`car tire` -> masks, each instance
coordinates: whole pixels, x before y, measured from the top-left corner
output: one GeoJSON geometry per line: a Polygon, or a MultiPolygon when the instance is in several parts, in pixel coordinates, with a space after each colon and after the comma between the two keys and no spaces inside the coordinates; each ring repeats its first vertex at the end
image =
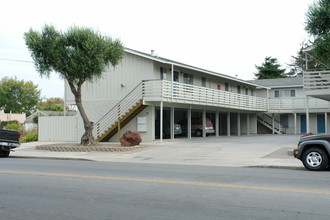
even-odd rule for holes
{"type": "Polygon", "coordinates": [[[199,129],[195,131],[195,135],[198,137],[201,137],[202,135],[202,130],[199,130],[199,129]]]}
{"type": "Polygon", "coordinates": [[[0,157],[6,158],[4,157],[9,157],[10,151],[1,150],[0,153],[0,157]]]}
{"type": "Polygon", "coordinates": [[[306,169],[313,171],[321,171],[326,169],[328,165],[329,159],[328,155],[323,149],[315,147],[307,149],[303,154],[302,157],[303,166],[304,165],[306,169]]]}

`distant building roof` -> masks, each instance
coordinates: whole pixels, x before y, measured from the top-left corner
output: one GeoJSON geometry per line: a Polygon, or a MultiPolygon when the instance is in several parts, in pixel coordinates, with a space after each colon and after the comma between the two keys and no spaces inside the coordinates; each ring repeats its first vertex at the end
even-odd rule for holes
{"type": "Polygon", "coordinates": [[[303,77],[294,77],[292,78],[284,78],[268,79],[254,80],[250,80],[249,82],[266,87],[274,88],[287,87],[303,87],[303,77]]]}

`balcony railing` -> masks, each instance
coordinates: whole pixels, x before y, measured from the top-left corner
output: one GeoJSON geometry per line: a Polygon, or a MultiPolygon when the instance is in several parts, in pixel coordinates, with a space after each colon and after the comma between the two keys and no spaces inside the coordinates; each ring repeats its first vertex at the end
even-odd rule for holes
{"type": "Polygon", "coordinates": [[[303,72],[304,78],[304,88],[306,91],[311,90],[329,90],[330,88],[330,71],[328,70],[324,71],[305,71],[303,72]]]}
{"type": "MultiPolygon", "coordinates": [[[[305,112],[306,110],[306,98],[280,98],[278,99],[270,99],[269,102],[269,112],[305,112]]],[[[310,111],[326,111],[330,109],[330,102],[321,99],[315,98],[310,97],[308,103],[308,107],[310,111]]]]}
{"type": "Polygon", "coordinates": [[[188,104],[210,106],[221,107],[229,109],[235,109],[255,111],[267,111],[267,99],[259,97],[251,96],[219,90],[203,87],[181,83],[163,80],[153,80],[149,81],[145,81],[144,86],[144,101],[159,101],[179,103],[188,104]]]}

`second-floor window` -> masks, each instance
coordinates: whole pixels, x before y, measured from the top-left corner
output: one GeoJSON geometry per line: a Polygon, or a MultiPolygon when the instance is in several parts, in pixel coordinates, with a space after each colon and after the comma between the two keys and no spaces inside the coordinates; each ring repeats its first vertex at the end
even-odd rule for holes
{"type": "Polygon", "coordinates": [[[274,97],[277,98],[282,98],[295,97],[295,90],[275,90],[274,93],[274,97]]]}
{"type": "Polygon", "coordinates": [[[184,83],[189,84],[193,84],[193,76],[192,75],[187,73],[183,73],[184,83]]]}

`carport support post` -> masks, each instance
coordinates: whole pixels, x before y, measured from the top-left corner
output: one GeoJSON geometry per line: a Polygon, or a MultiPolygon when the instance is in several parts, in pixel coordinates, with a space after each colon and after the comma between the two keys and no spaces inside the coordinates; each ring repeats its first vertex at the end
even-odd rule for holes
{"type": "Polygon", "coordinates": [[[171,111],[170,120],[171,118],[170,125],[170,133],[171,139],[174,139],[174,107],[171,107],[171,111]]]}
{"type": "Polygon", "coordinates": [[[326,111],[325,114],[325,123],[324,121],[325,125],[325,132],[327,135],[328,131],[328,116],[326,111]]]}
{"type": "Polygon", "coordinates": [[[231,125],[230,116],[230,112],[228,112],[227,115],[227,136],[230,136],[230,128],[231,130],[230,123],[231,125]]]}
{"type": "Polygon", "coordinates": [[[294,134],[297,134],[297,113],[294,113],[294,134]]]}
{"type": "Polygon", "coordinates": [[[187,125],[188,123],[187,128],[187,136],[190,140],[192,136],[191,135],[191,105],[188,110],[187,121],[187,125]]]}
{"type": "Polygon", "coordinates": [[[240,122],[240,113],[237,113],[237,135],[240,136],[241,134],[240,125],[241,127],[240,122]]]}
{"type": "Polygon", "coordinates": [[[160,104],[160,141],[162,144],[163,138],[163,101],[161,101],[160,104]]]}
{"type": "Polygon", "coordinates": [[[248,112],[247,115],[247,135],[250,135],[250,116],[248,112]]]}
{"type": "Polygon", "coordinates": [[[274,113],[272,113],[272,134],[276,133],[275,132],[275,120],[274,113]]]}
{"type": "Polygon", "coordinates": [[[309,96],[306,96],[306,133],[310,133],[310,128],[309,113],[309,96]]]}
{"type": "Polygon", "coordinates": [[[205,130],[206,126],[206,110],[203,110],[202,117],[202,135],[205,139],[206,135],[206,128],[205,130]]]}
{"type": "Polygon", "coordinates": [[[215,123],[215,136],[218,137],[219,137],[219,111],[216,112],[215,123]]]}

